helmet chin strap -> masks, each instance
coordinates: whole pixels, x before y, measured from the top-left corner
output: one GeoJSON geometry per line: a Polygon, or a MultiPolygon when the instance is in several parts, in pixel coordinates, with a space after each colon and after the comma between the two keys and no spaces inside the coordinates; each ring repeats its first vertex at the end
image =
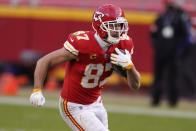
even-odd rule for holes
{"type": "Polygon", "coordinates": [[[110,31],[108,31],[108,36],[106,40],[108,42],[111,44],[118,44],[120,40],[120,32],[119,34],[119,38],[112,37],[110,33],[110,31]]]}
{"type": "Polygon", "coordinates": [[[118,44],[120,40],[120,39],[115,38],[110,36],[107,36],[109,37],[105,40],[111,44],[118,44]]]}
{"type": "Polygon", "coordinates": [[[95,37],[98,43],[102,45],[103,46],[109,46],[113,44],[118,44],[120,41],[120,35],[119,38],[115,38],[110,35],[110,32],[108,32],[108,34],[107,38],[104,39],[100,37],[98,33],[96,31],[95,37]]]}

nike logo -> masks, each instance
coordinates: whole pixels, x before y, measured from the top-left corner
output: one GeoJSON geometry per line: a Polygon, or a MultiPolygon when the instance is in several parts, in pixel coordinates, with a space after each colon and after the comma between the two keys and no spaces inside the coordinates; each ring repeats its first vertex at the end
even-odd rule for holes
{"type": "Polygon", "coordinates": [[[75,40],[71,38],[70,39],[72,43],[73,41],[75,40]]]}

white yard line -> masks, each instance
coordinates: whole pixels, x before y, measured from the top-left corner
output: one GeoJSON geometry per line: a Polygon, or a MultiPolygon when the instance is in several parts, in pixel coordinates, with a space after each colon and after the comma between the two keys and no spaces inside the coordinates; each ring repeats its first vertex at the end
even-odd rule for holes
{"type": "MultiPolygon", "coordinates": [[[[196,110],[195,112],[191,111],[180,111],[173,109],[170,110],[166,109],[159,109],[147,107],[134,107],[130,106],[114,105],[106,104],[105,106],[107,110],[107,111],[115,113],[131,114],[144,115],[158,116],[165,117],[182,118],[196,119],[196,110]]],[[[26,106],[32,106],[30,103],[28,98],[15,97],[1,96],[0,97],[0,104],[12,104],[26,106]]],[[[47,100],[45,105],[44,106],[44,107],[51,108],[58,108],[58,101],[47,100]]]]}

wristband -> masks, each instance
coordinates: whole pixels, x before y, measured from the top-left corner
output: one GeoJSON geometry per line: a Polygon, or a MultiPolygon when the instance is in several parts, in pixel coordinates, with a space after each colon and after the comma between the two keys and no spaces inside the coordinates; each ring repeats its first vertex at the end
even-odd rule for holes
{"type": "Polygon", "coordinates": [[[127,70],[128,70],[132,68],[134,64],[132,63],[129,64],[129,65],[124,68],[127,70]]]}
{"type": "Polygon", "coordinates": [[[42,90],[40,89],[33,89],[32,93],[37,92],[42,92],[42,90]]]}

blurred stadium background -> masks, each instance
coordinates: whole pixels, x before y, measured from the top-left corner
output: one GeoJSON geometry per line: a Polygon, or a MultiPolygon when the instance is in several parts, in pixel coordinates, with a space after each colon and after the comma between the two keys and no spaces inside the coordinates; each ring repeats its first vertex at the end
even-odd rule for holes
{"type": "MultiPolygon", "coordinates": [[[[163,105],[155,109],[150,106],[149,88],[153,80],[153,50],[151,46],[149,35],[149,30],[150,26],[156,18],[158,14],[164,10],[164,4],[165,0],[77,0],[73,1],[67,0],[0,0],[0,89],[0,131],[57,131],[69,130],[60,117],[57,108],[57,102],[63,79],[65,74],[64,65],[58,66],[50,70],[46,81],[44,94],[47,100],[45,107],[41,108],[31,107],[28,100],[33,86],[33,74],[36,60],[45,54],[62,47],[69,33],[81,30],[92,30],[91,23],[92,14],[95,8],[105,3],[112,3],[118,5],[123,8],[130,27],[129,35],[132,36],[135,48],[134,51],[133,60],[142,77],[142,89],[138,92],[131,90],[127,87],[125,80],[116,74],[111,77],[103,90],[103,97],[105,105],[109,112],[109,126],[112,131],[139,131],[143,130],[148,131],[187,131],[195,131],[196,127],[196,93],[190,91],[187,83],[183,79],[179,77],[179,88],[181,97],[180,102],[178,107],[174,109],[167,107],[164,101],[163,105]]],[[[196,29],[196,0],[183,0],[183,8],[190,14],[192,23],[196,29]]],[[[196,75],[196,51],[190,57],[192,72],[196,75]]]]}

